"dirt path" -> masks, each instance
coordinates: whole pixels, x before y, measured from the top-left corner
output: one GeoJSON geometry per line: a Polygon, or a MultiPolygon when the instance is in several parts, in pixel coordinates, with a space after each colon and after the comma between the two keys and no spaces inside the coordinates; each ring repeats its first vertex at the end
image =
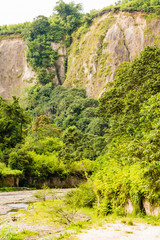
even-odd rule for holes
{"type": "Polygon", "coordinates": [[[152,225],[137,223],[133,225],[135,226],[130,226],[125,224],[119,223],[107,223],[107,224],[102,227],[104,228],[95,229],[91,229],[86,232],[81,234],[78,236],[78,240],[159,240],[160,238],[160,227],[158,226],[150,226],[152,225]]]}

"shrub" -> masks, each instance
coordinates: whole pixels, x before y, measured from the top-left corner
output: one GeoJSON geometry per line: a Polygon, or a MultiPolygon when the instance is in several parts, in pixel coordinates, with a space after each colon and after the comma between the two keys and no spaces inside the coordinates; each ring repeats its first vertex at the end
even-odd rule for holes
{"type": "Polygon", "coordinates": [[[93,207],[94,204],[96,200],[96,196],[94,191],[92,182],[88,181],[88,182],[81,184],[77,190],[73,190],[66,195],[66,201],[67,203],[72,205],[76,208],[77,207],[93,207]]]}

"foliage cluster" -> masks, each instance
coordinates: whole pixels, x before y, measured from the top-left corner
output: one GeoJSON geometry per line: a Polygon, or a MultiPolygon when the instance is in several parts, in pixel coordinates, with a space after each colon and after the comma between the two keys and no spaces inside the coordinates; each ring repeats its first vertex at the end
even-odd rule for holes
{"type": "MultiPolygon", "coordinates": [[[[102,118],[104,122],[108,123],[105,136],[107,141],[106,153],[96,159],[96,163],[92,177],[92,184],[90,187],[94,193],[95,198],[92,199],[92,205],[96,206],[98,212],[106,215],[110,213],[115,212],[120,215],[125,214],[124,209],[129,198],[134,205],[134,213],[145,213],[143,203],[144,199],[148,199],[151,204],[158,204],[160,196],[160,186],[159,182],[160,172],[159,155],[160,157],[159,146],[159,134],[160,80],[160,48],[155,47],[147,47],[141,52],[140,56],[130,63],[122,63],[117,70],[112,88],[104,93],[99,102],[99,114],[102,118]]],[[[79,191],[71,193],[69,197],[70,201],[74,201],[85,206],[85,201],[86,200],[85,187],[79,191]]]]}
{"type": "Polygon", "coordinates": [[[10,148],[15,147],[15,145],[19,142],[21,142],[23,138],[24,138],[26,125],[30,122],[30,120],[29,116],[25,113],[24,109],[20,107],[18,99],[15,97],[14,96],[12,103],[8,104],[7,103],[6,101],[1,98],[0,99],[0,127],[1,125],[0,132],[0,150],[2,150],[6,148],[10,148]]]}
{"type": "Polygon", "coordinates": [[[28,47],[27,58],[30,64],[37,73],[37,77],[39,81],[39,83],[44,84],[48,83],[52,81],[55,75],[55,74],[52,68],[54,68],[56,62],[57,52],[53,50],[51,44],[52,36],[50,24],[47,17],[42,16],[38,16],[32,23],[30,27],[30,30],[27,38],[28,42],[28,47]]]}
{"type": "Polygon", "coordinates": [[[77,190],[73,190],[68,192],[66,196],[65,201],[66,203],[73,207],[73,209],[84,207],[89,207],[89,208],[93,207],[94,204],[96,200],[96,195],[94,191],[93,186],[91,182],[86,182],[85,184],[81,184],[77,190]]]}
{"type": "MultiPolygon", "coordinates": [[[[131,63],[121,63],[116,72],[113,87],[103,94],[99,102],[95,99],[87,98],[85,90],[73,88],[69,90],[61,86],[54,88],[54,84],[52,84],[53,72],[58,52],[52,50],[51,41],[60,42],[66,35],[70,41],[71,34],[82,22],[81,5],[72,3],[66,4],[62,0],[56,4],[54,15],[49,19],[43,16],[39,16],[30,24],[28,33],[20,24],[14,32],[18,33],[18,29],[22,29],[28,42],[28,60],[37,73],[39,81],[43,86],[36,85],[28,91],[26,111],[30,110],[30,116],[19,106],[18,99],[13,98],[13,102],[8,104],[5,100],[0,99],[0,160],[8,166],[15,170],[22,172],[21,185],[29,184],[29,179],[44,180],[54,176],[64,177],[68,174],[77,174],[81,171],[91,173],[94,166],[93,184],[83,186],[77,191],[70,194],[69,201],[83,207],[97,205],[97,211],[106,214],[115,211],[120,214],[124,214],[122,210],[129,198],[134,203],[135,213],[143,210],[143,199],[148,198],[150,202],[158,202],[160,195],[160,166],[159,162],[160,152],[159,130],[160,106],[160,47],[148,47],[131,63]],[[97,158],[96,165],[92,162],[97,158]]],[[[122,10],[142,10],[150,12],[152,8],[157,12],[159,8],[159,1],[126,1],[118,2],[122,10]]],[[[0,174],[11,170],[2,164],[0,168],[0,174]]],[[[89,16],[85,16],[87,23],[91,22],[89,16]]],[[[82,34],[85,28],[81,28],[77,33],[82,34]]]]}
{"type": "Polygon", "coordinates": [[[30,89],[27,97],[28,106],[26,107],[26,111],[19,106],[18,99],[14,98],[12,103],[8,104],[6,101],[1,99],[2,104],[1,107],[1,120],[2,124],[6,124],[7,128],[1,129],[1,152],[0,156],[1,162],[3,162],[12,169],[22,172],[20,184],[22,186],[31,184],[32,180],[39,181],[43,181],[52,177],[57,176],[64,179],[68,174],[72,174],[82,176],[93,173],[94,163],[91,161],[101,154],[105,146],[104,129],[106,125],[103,121],[98,118],[97,112],[98,100],[87,98],[85,90],[76,88],[68,90],[61,86],[55,88],[51,83],[44,86],[35,86],[30,89]]]}
{"type": "Polygon", "coordinates": [[[54,122],[57,126],[63,129],[63,130],[73,125],[77,127],[81,132],[86,133],[88,132],[92,134],[102,136],[104,133],[103,129],[107,125],[103,121],[98,118],[97,110],[98,104],[97,99],[87,98],[85,89],[81,89],[73,88],[69,90],[62,86],[59,86],[55,88],[50,84],[49,84],[42,87],[36,86],[33,87],[29,90],[27,99],[28,103],[27,109],[32,111],[33,115],[36,116],[45,114],[49,116],[52,123],[54,122]]]}
{"type": "Polygon", "coordinates": [[[9,35],[13,35],[11,34],[16,35],[21,34],[22,36],[26,36],[28,33],[31,23],[30,22],[26,22],[24,23],[12,25],[8,25],[8,26],[6,25],[0,26],[0,33],[1,37],[2,35],[6,36],[9,35]]]}
{"type": "Polygon", "coordinates": [[[74,159],[78,159],[82,157],[91,159],[92,160],[96,158],[102,151],[105,146],[104,129],[107,125],[103,120],[99,119],[97,112],[98,101],[94,99],[87,98],[86,93],[84,89],[79,89],[73,88],[69,90],[61,86],[54,88],[51,84],[40,87],[35,86],[29,91],[28,98],[28,105],[27,109],[31,109],[34,116],[45,114],[49,116],[51,122],[55,124],[64,131],[62,138],[64,145],[62,150],[60,156],[67,161],[72,158],[74,159]]]}
{"type": "Polygon", "coordinates": [[[114,81],[114,84],[112,88],[104,94],[100,100],[99,114],[107,121],[108,118],[110,127],[107,134],[110,139],[118,135],[126,134],[130,136],[135,136],[136,132],[136,129],[139,125],[140,119],[140,115],[139,115],[142,104],[146,101],[153,95],[158,94],[160,87],[160,82],[159,78],[160,72],[160,49],[157,47],[146,47],[144,51],[141,52],[139,57],[134,59],[132,63],[122,63],[117,70],[114,81]]]}
{"type": "Polygon", "coordinates": [[[0,163],[0,176],[2,180],[4,178],[2,177],[11,176],[21,176],[22,172],[19,170],[14,170],[9,167],[5,167],[7,166],[3,163],[0,163]]]}
{"type": "Polygon", "coordinates": [[[121,0],[117,2],[116,5],[120,6],[120,9],[124,11],[142,11],[151,13],[155,12],[154,13],[160,14],[160,1],[158,0],[122,0],[121,2],[121,0]]]}
{"type": "Polygon", "coordinates": [[[118,69],[114,80],[114,84],[112,88],[104,94],[100,100],[99,114],[107,121],[109,118],[109,126],[106,136],[108,140],[107,151],[105,155],[97,158],[96,163],[95,172],[93,176],[93,181],[95,185],[95,191],[101,199],[99,210],[105,214],[116,211],[121,215],[128,198],[134,203],[135,213],[144,211],[143,206],[143,200],[148,199],[151,203],[159,201],[160,193],[159,176],[160,178],[159,163],[159,119],[160,89],[160,70],[159,66],[160,56],[160,49],[157,47],[147,47],[141,52],[140,56],[131,63],[123,63],[118,69]]]}

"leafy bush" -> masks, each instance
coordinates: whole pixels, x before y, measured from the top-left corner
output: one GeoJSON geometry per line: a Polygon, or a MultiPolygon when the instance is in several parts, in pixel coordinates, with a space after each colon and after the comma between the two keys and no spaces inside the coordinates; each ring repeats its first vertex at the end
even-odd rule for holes
{"type": "Polygon", "coordinates": [[[2,177],[2,178],[8,175],[9,177],[9,175],[16,176],[21,176],[22,172],[22,171],[17,170],[13,170],[9,167],[5,167],[7,166],[3,163],[0,163],[0,177],[2,177]]]}
{"type": "Polygon", "coordinates": [[[58,159],[54,153],[49,155],[49,156],[43,154],[39,155],[33,152],[30,152],[31,157],[33,158],[32,171],[31,170],[32,175],[35,179],[44,180],[52,176],[64,176],[66,172],[64,164],[60,161],[58,159]]]}
{"type": "Polygon", "coordinates": [[[66,195],[66,203],[67,203],[73,206],[74,208],[79,207],[93,207],[94,204],[96,200],[96,196],[93,188],[93,184],[90,182],[86,182],[85,184],[81,184],[79,187],[79,189],[71,191],[66,195]]]}
{"type": "Polygon", "coordinates": [[[120,9],[126,11],[138,11],[151,12],[155,12],[159,14],[159,4],[160,4],[159,0],[146,0],[148,1],[140,0],[125,0],[127,1],[122,1],[122,3],[120,5],[120,9]]]}
{"type": "Polygon", "coordinates": [[[143,199],[147,198],[151,203],[159,201],[160,191],[159,176],[160,178],[159,149],[160,144],[159,137],[159,127],[160,77],[160,70],[159,66],[160,56],[160,48],[156,47],[146,47],[140,54],[138,58],[134,59],[132,63],[123,63],[118,69],[116,73],[113,86],[109,91],[105,92],[100,101],[100,108],[99,112],[104,119],[109,122],[109,127],[107,130],[107,138],[108,142],[106,154],[96,159],[95,171],[93,179],[95,190],[99,197],[99,205],[98,209],[101,213],[106,214],[115,211],[120,214],[124,214],[124,206],[129,198],[134,205],[134,213],[144,212],[143,203],[143,199]]]}
{"type": "Polygon", "coordinates": [[[82,172],[87,171],[85,172],[91,173],[93,172],[95,164],[95,162],[88,159],[84,159],[81,161],[75,161],[71,163],[69,170],[71,173],[82,172]]]}

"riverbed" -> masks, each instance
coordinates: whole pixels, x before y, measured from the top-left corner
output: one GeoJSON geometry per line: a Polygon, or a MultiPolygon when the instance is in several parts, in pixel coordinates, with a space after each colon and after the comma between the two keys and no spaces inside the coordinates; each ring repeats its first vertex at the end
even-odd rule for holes
{"type": "Polygon", "coordinates": [[[54,189],[49,191],[49,194],[45,195],[45,190],[27,190],[11,192],[4,192],[0,193],[0,215],[5,215],[16,212],[19,210],[22,210],[27,209],[29,204],[37,201],[40,200],[41,196],[43,197],[43,195],[44,195],[47,201],[47,199],[50,199],[54,197],[54,196],[58,197],[62,197],[63,195],[69,191],[69,189],[54,189]]]}
{"type": "MultiPolygon", "coordinates": [[[[23,218],[23,221],[18,221],[24,213],[18,213],[18,215],[10,213],[15,213],[20,210],[28,209],[27,212],[31,212],[35,210],[33,205],[31,204],[28,210],[29,203],[33,203],[38,201],[45,197],[46,200],[56,198],[63,198],[64,196],[71,189],[51,189],[47,190],[47,194],[45,194],[45,190],[28,190],[12,192],[6,192],[0,193],[0,229],[10,229],[17,232],[24,231],[34,231],[38,233],[38,235],[25,238],[23,239],[32,240],[42,240],[46,239],[53,240],[55,236],[59,236],[66,231],[64,226],[55,226],[50,222],[42,224],[43,220],[39,223],[40,222],[34,222],[34,224],[31,224],[23,218]]],[[[104,224],[102,227],[91,228],[90,230],[82,230],[82,234],[78,234],[71,230],[66,230],[73,232],[70,239],[75,240],[117,240],[156,240],[160,239],[160,226],[151,226],[150,224],[138,223],[134,223],[130,226],[127,222],[123,224],[120,220],[119,222],[114,222],[104,224]]],[[[54,222],[54,218],[52,221],[54,222]]]]}

